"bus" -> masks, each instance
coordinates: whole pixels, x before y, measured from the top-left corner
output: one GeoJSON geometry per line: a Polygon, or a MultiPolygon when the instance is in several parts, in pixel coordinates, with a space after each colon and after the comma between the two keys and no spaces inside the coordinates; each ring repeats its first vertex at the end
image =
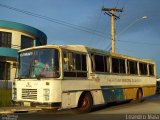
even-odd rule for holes
{"type": "Polygon", "coordinates": [[[156,93],[159,94],[160,92],[160,78],[157,78],[157,88],[156,93]]]}
{"type": "Polygon", "coordinates": [[[18,74],[13,83],[12,100],[16,103],[26,106],[34,106],[39,107],[45,109],[67,109],[71,108],[80,113],[83,113],[91,111],[92,106],[95,105],[127,100],[134,100],[138,102],[142,101],[143,97],[154,95],[156,92],[156,73],[155,62],[149,59],[143,59],[110,52],[93,48],[88,47],[83,45],[48,45],[44,46],[41,46],[29,48],[24,49],[19,51],[19,63],[18,74]]]}

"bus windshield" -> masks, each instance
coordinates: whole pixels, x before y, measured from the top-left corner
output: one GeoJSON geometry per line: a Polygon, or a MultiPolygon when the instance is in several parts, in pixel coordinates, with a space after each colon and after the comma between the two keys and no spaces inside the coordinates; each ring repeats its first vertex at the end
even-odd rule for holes
{"type": "Polygon", "coordinates": [[[33,78],[48,78],[52,77],[56,78],[59,77],[59,53],[57,49],[38,49],[34,50],[31,50],[23,52],[20,53],[19,63],[20,63],[19,69],[19,73],[18,78],[24,78],[22,79],[33,78]]]}

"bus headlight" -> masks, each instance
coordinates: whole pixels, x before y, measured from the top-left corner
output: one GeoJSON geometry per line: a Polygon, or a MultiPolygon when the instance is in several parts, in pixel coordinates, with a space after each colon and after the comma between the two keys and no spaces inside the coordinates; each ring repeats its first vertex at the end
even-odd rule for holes
{"type": "Polygon", "coordinates": [[[49,89],[43,89],[43,95],[44,101],[49,101],[49,97],[50,91],[49,89]]]}

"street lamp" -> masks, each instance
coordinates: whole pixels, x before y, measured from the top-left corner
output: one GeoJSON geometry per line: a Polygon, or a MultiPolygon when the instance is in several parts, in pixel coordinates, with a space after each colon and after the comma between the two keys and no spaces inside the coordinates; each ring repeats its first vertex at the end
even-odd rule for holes
{"type": "Polygon", "coordinates": [[[126,31],[137,22],[140,20],[149,18],[147,16],[143,16],[143,17],[137,19],[131,23],[120,32],[116,35],[116,37],[120,35],[121,34],[126,31]]]}
{"type": "Polygon", "coordinates": [[[147,16],[144,16],[140,19],[147,19],[147,16]]]}

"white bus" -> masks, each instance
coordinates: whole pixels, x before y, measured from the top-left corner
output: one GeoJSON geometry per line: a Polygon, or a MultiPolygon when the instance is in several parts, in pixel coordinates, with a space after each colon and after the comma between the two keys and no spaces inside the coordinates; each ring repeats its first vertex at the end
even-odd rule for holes
{"type": "Polygon", "coordinates": [[[18,75],[15,79],[13,83],[13,93],[12,100],[22,105],[37,106],[48,109],[57,108],[63,109],[74,108],[80,113],[89,112],[93,105],[109,103],[110,102],[120,101],[134,99],[140,102],[143,97],[147,96],[154,95],[156,91],[156,73],[155,64],[152,60],[146,59],[142,59],[114,53],[87,47],[82,45],[48,45],[46,46],[41,46],[37,47],[29,48],[19,51],[19,68],[18,75]]]}

